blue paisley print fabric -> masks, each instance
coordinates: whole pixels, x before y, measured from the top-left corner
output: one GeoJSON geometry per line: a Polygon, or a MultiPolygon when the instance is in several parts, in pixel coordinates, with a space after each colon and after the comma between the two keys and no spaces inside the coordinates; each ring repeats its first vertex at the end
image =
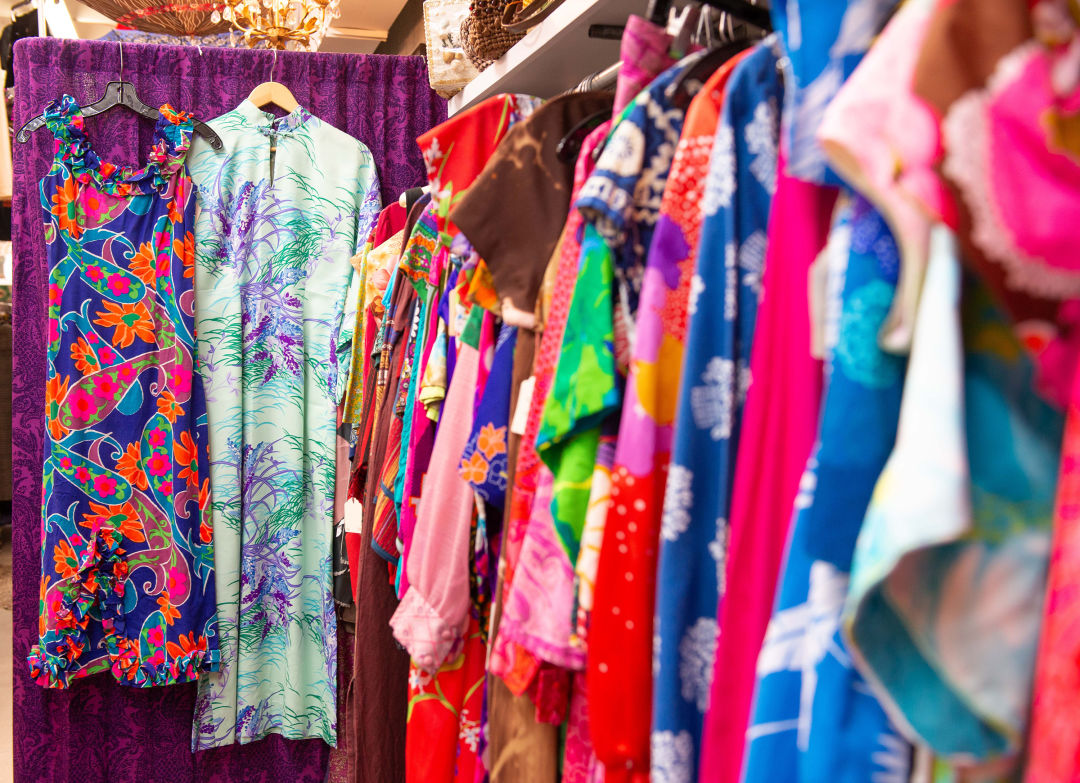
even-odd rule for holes
{"type": "Polygon", "coordinates": [[[192,118],[165,105],[160,110],[148,163],[137,171],[100,160],[91,148],[77,101],[66,95],[45,109],[46,124],[56,138],[53,166],[39,185],[49,265],[49,332],[39,639],[29,655],[31,674],[39,685],[64,688],[76,679],[107,670],[122,684],[148,687],[192,680],[218,664],[205,408],[202,383],[196,371],[192,289],[194,205],[191,184],[182,167],[192,134],[192,118]]]}

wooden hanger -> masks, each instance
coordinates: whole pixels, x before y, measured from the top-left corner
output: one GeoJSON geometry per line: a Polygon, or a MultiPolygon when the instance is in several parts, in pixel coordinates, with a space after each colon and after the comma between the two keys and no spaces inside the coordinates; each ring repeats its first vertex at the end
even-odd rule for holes
{"type": "Polygon", "coordinates": [[[267,81],[256,86],[246,99],[257,107],[262,108],[270,104],[274,104],[286,112],[291,112],[299,108],[299,103],[288,87],[278,82],[272,81],[267,81]]]}
{"type": "Polygon", "coordinates": [[[270,104],[274,104],[286,112],[293,112],[299,107],[299,103],[288,87],[273,80],[276,68],[277,51],[275,48],[271,70],[270,80],[257,85],[246,99],[257,107],[262,108],[270,104]]]}

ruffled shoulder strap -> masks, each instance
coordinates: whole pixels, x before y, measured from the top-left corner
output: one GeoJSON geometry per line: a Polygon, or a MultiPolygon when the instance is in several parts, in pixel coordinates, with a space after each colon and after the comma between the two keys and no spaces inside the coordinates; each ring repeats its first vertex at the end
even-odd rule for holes
{"type": "Polygon", "coordinates": [[[78,167],[92,167],[97,165],[97,157],[90,147],[84,127],[84,120],[78,103],[72,95],[65,94],[50,103],[44,111],[45,124],[56,139],[55,157],[65,162],[73,163],[78,167]]]}
{"type": "Polygon", "coordinates": [[[168,103],[159,108],[159,115],[154,134],[154,142],[149,161],[155,165],[164,173],[171,173],[183,166],[191,141],[195,119],[190,113],[173,109],[168,103]]]}

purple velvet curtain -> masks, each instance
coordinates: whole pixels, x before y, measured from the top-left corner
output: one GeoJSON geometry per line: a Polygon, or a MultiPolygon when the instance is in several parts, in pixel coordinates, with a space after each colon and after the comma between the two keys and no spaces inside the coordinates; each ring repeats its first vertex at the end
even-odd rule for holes
{"type": "MultiPolygon", "coordinates": [[[[97,675],[65,691],[46,690],[32,683],[24,659],[37,635],[41,521],[40,512],[46,367],[46,260],[37,182],[48,170],[53,141],[43,128],[27,144],[15,144],[13,221],[15,264],[14,294],[13,445],[14,481],[13,526],[14,570],[14,737],[16,781],[69,781],[83,783],[169,781],[319,782],[325,775],[329,748],[320,741],[291,742],[274,736],[259,742],[192,754],[189,749],[195,689],[191,684],[139,690],[116,685],[109,675],[97,675]]],[[[288,85],[302,105],[320,118],[365,142],[378,164],[384,202],[424,180],[425,167],[414,139],[446,118],[446,104],[428,88],[424,59],[415,57],[257,52],[246,50],[124,44],[122,51],[124,77],[135,84],[140,98],[151,106],[166,102],[209,120],[235,107],[255,85],[271,77],[288,85]]],[[[14,125],[16,129],[64,92],[84,103],[97,99],[108,81],[120,76],[121,52],[117,43],[30,39],[15,45],[16,98],[14,125]]],[[[119,108],[87,122],[96,152],[105,160],[125,164],[144,162],[153,124],[119,108]]]]}

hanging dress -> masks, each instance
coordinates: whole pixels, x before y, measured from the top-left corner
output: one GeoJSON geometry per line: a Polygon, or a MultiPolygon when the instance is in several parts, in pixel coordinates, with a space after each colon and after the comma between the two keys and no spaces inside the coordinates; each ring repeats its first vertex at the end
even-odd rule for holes
{"type": "Polygon", "coordinates": [[[201,370],[206,384],[213,486],[222,664],[220,673],[201,682],[192,739],[195,749],[250,742],[275,732],[291,739],[318,738],[336,744],[336,618],[331,586],[337,404],[347,384],[359,281],[349,261],[366,240],[379,211],[379,189],[372,155],[363,144],[299,108],[278,120],[246,101],[211,123],[225,144],[222,153],[197,143],[188,165],[199,196],[195,281],[201,370]]]}
{"type": "Polygon", "coordinates": [[[201,378],[193,372],[194,328],[192,293],[194,203],[183,167],[192,131],[192,118],[167,106],[161,107],[147,166],[134,170],[101,161],[90,147],[77,101],[66,95],[45,109],[46,123],[57,139],[53,164],[40,189],[49,259],[49,326],[40,636],[29,657],[32,676],[39,685],[64,688],[74,679],[107,670],[123,685],[147,686],[194,680],[200,672],[217,667],[218,649],[204,402],[201,378]]]}

